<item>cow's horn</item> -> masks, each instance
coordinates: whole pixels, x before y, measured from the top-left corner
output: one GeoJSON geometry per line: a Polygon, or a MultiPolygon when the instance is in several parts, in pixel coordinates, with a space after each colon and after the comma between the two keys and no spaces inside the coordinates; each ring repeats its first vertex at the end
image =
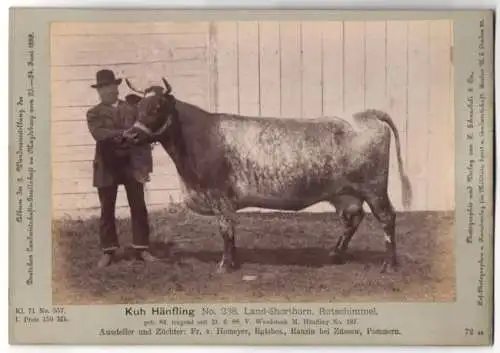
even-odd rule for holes
{"type": "Polygon", "coordinates": [[[166,88],[166,93],[169,94],[171,93],[172,89],[171,85],[170,85],[164,77],[162,77],[162,80],[166,88]]]}
{"type": "Polygon", "coordinates": [[[129,78],[125,78],[125,81],[128,87],[133,91],[142,95],[146,94],[145,93],[144,91],[139,90],[132,86],[131,82],[127,79],[129,78]]]}

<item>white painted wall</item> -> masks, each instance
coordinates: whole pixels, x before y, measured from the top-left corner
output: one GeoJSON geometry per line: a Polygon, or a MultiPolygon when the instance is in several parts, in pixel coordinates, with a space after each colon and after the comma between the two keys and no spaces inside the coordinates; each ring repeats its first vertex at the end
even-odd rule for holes
{"type": "MultiPolygon", "coordinates": [[[[97,195],[91,181],[94,143],[87,129],[85,115],[87,109],[98,102],[98,96],[90,86],[95,79],[95,72],[104,67],[111,68],[121,77],[127,76],[140,86],[156,83],[165,75],[172,84],[178,97],[212,111],[253,115],[309,118],[320,115],[337,115],[366,108],[385,109],[393,117],[401,135],[404,163],[414,187],[413,210],[449,210],[454,208],[454,128],[451,50],[452,42],[452,25],[450,21],[306,22],[289,22],[149,23],[98,24],[88,23],[54,24],[52,30],[52,67],[53,205],[55,214],[85,214],[99,207],[97,195]]],[[[164,151],[157,147],[154,151],[154,172],[147,188],[147,202],[151,208],[164,207],[170,198],[175,201],[179,200],[179,181],[172,163],[164,151]]],[[[398,176],[394,144],[392,150],[389,192],[396,208],[401,209],[400,181],[398,176]]],[[[120,191],[118,206],[128,214],[125,192],[120,191]]],[[[311,210],[327,210],[330,206],[318,205],[311,210]]],[[[122,96],[129,94],[128,87],[121,85],[122,96]]]]}

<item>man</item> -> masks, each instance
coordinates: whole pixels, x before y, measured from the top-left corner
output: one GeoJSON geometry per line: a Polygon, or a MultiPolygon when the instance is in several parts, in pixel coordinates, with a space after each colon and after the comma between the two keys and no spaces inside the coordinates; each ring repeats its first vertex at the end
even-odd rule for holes
{"type": "Polygon", "coordinates": [[[118,186],[124,184],[131,213],[133,240],[133,246],[137,259],[145,261],[153,261],[157,259],[149,253],[149,232],[148,215],[144,195],[144,185],[149,179],[149,175],[152,171],[152,154],[150,145],[134,146],[126,144],[123,134],[125,130],[133,125],[137,117],[137,111],[135,107],[119,99],[118,86],[122,83],[122,78],[116,78],[114,72],[110,70],[99,70],[96,75],[96,83],[90,86],[96,89],[99,95],[101,102],[87,111],[88,128],[96,143],[95,155],[93,165],[93,186],[97,188],[101,207],[100,227],[99,232],[101,249],[103,253],[97,265],[100,269],[107,266],[115,260],[115,255],[119,245],[115,222],[115,209],[118,186]]]}

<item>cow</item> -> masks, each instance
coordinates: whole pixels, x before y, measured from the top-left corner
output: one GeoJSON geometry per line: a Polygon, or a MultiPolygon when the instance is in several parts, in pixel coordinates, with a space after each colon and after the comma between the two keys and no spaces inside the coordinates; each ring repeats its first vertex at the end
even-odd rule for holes
{"type": "Polygon", "coordinates": [[[135,92],[127,97],[127,101],[137,105],[138,115],[136,124],[124,133],[128,142],[137,144],[157,142],[164,148],[174,163],[182,184],[185,205],[197,214],[216,217],[224,247],[217,271],[222,273],[239,268],[240,264],[236,251],[235,232],[236,214],[238,210],[251,207],[290,211],[299,211],[319,202],[326,201],[335,207],[343,226],[342,232],[330,253],[333,264],[345,263],[348,245],[365,215],[363,204],[367,203],[385,233],[385,251],[381,272],[398,269],[395,232],[395,212],[388,194],[388,183],[391,131],[394,135],[404,208],[411,206],[412,191],[409,179],[404,171],[401,153],[399,133],[390,116],[383,111],[370,109],[352,114],[352,122],[336,117],[324,117],[313,119],[290,119],[271,117],[255,117],[221,113],[212,113],[176,98],[168,81],[162,78],[165,89],[159,90],[157,85],[143,91],[136,89],[127,78],[128,87],[135,92]]]}

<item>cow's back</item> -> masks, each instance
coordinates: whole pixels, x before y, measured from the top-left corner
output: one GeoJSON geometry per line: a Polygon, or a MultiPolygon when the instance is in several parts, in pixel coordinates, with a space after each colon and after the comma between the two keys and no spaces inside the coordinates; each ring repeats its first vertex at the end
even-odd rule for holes
{"type": "Polygon", "coordinates": [[[284,208],[298,209],[329,197],[349,183],[349,175],[373,163],[369,160],[374,138],[380,132],[377,126],[369,126],[355,121],[351,122],[335,117],[310,120],[245,117],[221,114],[218,128],[223,139],[226,152],[226,157],[231,168],[232,181],[237,192],[251,206],[264,207],[268,205],[284,208]]]}
{"type": "Polygon", "coordinates": [[[273,163],[279,160],[286,164],[288,158],[295,160],[310,153],[327,148],[331,150],[341,148],[351,139],[356,132],[349,123],[338,118],[325,118],[310,120],[244,117],[229,115],[221,115],[219,127],[227,145],[236,148],[239,152],[260,160],[264,163],[268,162],[273,163]],[[267,160],[265,155],[272,155],[274,159],[267,160]]]}
{"type": "MultiPolygon", "coordinates": [[[[367,154],[371,150],[378,147],[379,142],[389,136],[390,132],[385,124],[375,119],[353,116],[349,120],[336,117],[324,117],[313,119],[294,119],[245,117],[234,115],[221,114],[218,129],[224,141],[224,145],[240,157],[248,159],[270,168],[275,168],[305,166],[308,162],[319,163],[328,155],[336,156],[344,162],[349,162],[349,158],[367,154]]],[[[344,169],[350,165],[343,165],[344,169]]]]}

